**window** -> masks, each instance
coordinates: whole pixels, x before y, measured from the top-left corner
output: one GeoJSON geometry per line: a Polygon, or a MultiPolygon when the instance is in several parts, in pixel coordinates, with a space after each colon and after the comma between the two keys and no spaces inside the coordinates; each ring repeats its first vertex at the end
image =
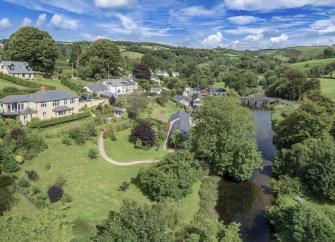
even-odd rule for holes
{"type": "Polygon", "coordinates": [[[43,116],[46,116],[46,112],[43,112],[43,116]]]}
{"type": "Polygon", "coordinates": [[[65,106],[68,102],[68,100],[64,100],[64,104],[65,106]]]}
{"type": "Polygon", "coordinates": [[[73,98],[71,98],[70,102],[71,104],[75,103],[75,99],[73,98]]]}
{"type": "Polygon", "coordinates": [[[53,106],[59,106],[59,101],[53,101],[53,106]]]}
{"type": "Polygon", "coordinates": [[[66,114],[66,111],[60,111],[59,114],[61,116],[66,114]]]}
{"type": "Polygon", "coordinates": [[[46,107],[47,106],[47,102],[42,102],[41,105],[41,107],[46,107]]]}

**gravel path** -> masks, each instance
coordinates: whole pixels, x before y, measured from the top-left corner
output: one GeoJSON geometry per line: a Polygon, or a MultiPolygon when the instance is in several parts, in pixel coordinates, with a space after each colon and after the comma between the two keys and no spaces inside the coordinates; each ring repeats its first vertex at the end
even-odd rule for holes
{"type": "MultiPolygon", "coordinates": [[[[103,158],[104,159],[111,164],[118,166],[129,166],[141,164],[155,163],[159,161],[149,160],[139,161],[123,162],[119,162],[112,159],[108,156],[105,150],[104,145],[103,131],[102,131],[99,136],[98,141],[98,145],[100,154],[103,158]]],[[[119,151],[122,152],[124,151],[119,151]]]]}

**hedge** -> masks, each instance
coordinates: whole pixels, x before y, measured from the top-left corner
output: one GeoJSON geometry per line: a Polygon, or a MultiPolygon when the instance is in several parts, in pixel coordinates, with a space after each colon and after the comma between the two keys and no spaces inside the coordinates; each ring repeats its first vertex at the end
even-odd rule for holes
{"type": "Polygon", "coordinates": [[[37,89],[43,86],[47,88],[48,89],[55,89],[54,87],[46,85],[42,85],[37,83],[35,83],[31,81],[22,79],[15,77],[2,73],[0,73],[0,79],[2,79],[16,84],[19,85],[31,88],[35,88],[37,89]]]}
{"type": "Polygon", "coordinates": [[[17,95],[28,94],[33,93],[39,91],[39,89],[37,88],[21,89],[23,90],[19,89],[15,89],[17,88],[13,89],[9,91],[4,89],[2,90],[0,90],[0,98],[2,98],[9,95],[17,95]]]}
{"type": "Polygon", "coordinates": [[[67,122],[74,121],[80,119],[85,118],[90,116],[90,112],[81,112],[83,113],[73,114],[71,115],[58,118],[53,118],[48,120],[36,121],[32,121],[28,123],[28,127],[33,128],[43,128],[54,125],[67,122]]]}

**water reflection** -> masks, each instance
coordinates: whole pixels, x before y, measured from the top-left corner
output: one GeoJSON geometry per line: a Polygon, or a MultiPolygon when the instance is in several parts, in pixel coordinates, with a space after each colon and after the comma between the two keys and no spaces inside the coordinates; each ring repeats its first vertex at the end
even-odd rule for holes
{"type": "Polygon", "coordinates": [[[233,222],[238,222],[242,223],[241,230],[243,240],[247,242],[267,242],[271,240],[271,234],[265,216],[265,208],[272,204],[273,198],[271,191],[272,160],[276,151],[272,141],[274,133],[272,129],[271,112],[263,110],[257,110],[253,112],[257,129],[256,136],[258,146],[263,155],[264,162],[263,171],[256,171],[250,181],[246,182],[237,183],[225,180],[221,180],[219,188],[219,200],[217,208],[221,218],[227,224],[233,222]]]}

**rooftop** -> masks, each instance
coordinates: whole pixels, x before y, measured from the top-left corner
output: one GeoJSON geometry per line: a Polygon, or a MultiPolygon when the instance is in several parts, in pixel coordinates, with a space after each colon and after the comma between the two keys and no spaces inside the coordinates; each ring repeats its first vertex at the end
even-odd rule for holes
{"type": "Polygon", "coordinates": [[[9,74],[32,74],[34,73],[32,68],[29,64],[28,62],[12,61],[2,61],[1,63],[1,67],[2,66],[6,69],[9,74]]]}
{"type": "Polygon", "coordinates": [[[78,96],[69,92],[61,90],[42,90],[32,94],[20,95],[13,95],[7,96],[1,99],[0,98],[0,102],[5,104],[9,103],[24,102],[37,102],[35,103],[53,101],[70,99],[73,98],[77,98],[78,96]]]}
{"type": "Polygon", "coordinates": [[[171,130],[171,134],[178,130],[180,130],[184,132],[184,133],[188,133],[190,128],[190,116],[188,113],[181,111],[172,115],[169,121],[172,122],[173,122],[171,130]]]}

